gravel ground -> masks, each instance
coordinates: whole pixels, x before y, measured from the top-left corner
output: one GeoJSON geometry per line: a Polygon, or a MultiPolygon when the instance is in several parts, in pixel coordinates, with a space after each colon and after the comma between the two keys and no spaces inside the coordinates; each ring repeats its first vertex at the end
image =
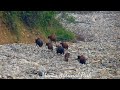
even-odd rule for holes
{"type": "Polygon", "coordinates": [[[25,44],[19,43],[0,45],[0,78],[3,79],[120,79],[120,21],[120,12],[116,11],[99,11],[95,12],[83,12],[69,13],[69,15],[71,15],[75,17],[76,22],[74,23],[68,23],[63,19],[61,20],[61,24],[66,28],[75,33],[85,38],[85,41],[78,41],[74,43],[69,43],[68,41],[69,47],[70,48],[64,52],[70,52],[71,55],[68,62],[66,62],[62,59],[64,59],[63,55],[56,55],[55,46],[54,47],[54,51],[49,51],[45,45],[42,47],[38,47],[34,45],[36,44],[25,44]],[[76,59],[78,54],[83,54],[87,59],[87,64],[80,64],[76,59]]]}

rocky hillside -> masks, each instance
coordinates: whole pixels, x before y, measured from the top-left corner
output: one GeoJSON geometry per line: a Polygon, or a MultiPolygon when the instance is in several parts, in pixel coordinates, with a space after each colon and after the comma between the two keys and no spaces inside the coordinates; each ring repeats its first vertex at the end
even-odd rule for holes
{"type": "Polygon", "coordinates": [[[68,42],[69,46],[69,49],[64,52],[70,52],[71,55],[68,62],[65,62],[64,59],[63,55],[57,55],[55,49],[55,44],[53,52],[48,50],[45,44],[42,48],[38,47],[34,44],[28,44],[18,43],[1,45],[0,48],[0,78],[4,78],[23,79],[53,79],[57,78],[64,79],[71,79],[69,78],[76,79],[106,79],[115,79],[115,78],[119,79],[120,77],[120,23],[119,21],[120,17],[120,12],[104,11],[100,11],[98,12],[78,12],[72,13],[74,12],[69,12],[69,15],[71,15],[75,17],[75,22],[73,23],[68,23],[63,19],[61,19],[61,22],[64,27],[79,35],[85,39],[85,41],[75,41],[75,43],[72,43],[68,42]],[[83,54],[87,59],[87,64],[84,65],[79,63],[76,59],[78,54],[83,54]]]}
{"type": "Polygon", "coordinates": [[[14,42],[18,43],[16,42],[21,43],[29,44],[34,42],[35,38],[40,37],[45,41],[47,41],[47,40],[43,34],[42,36],[40,32],[39,34],[36,30],[33,30],[31,33],[27,28],[27,27],[20,22],[19,24],[20,30],[19,35],[20,33],[19,42],[17,39],[16,35],[12,33],[11,33],[9,29],[3,21],[3,18],[0,17],[0,44],[3,44],[16,43],[14,42]]]}

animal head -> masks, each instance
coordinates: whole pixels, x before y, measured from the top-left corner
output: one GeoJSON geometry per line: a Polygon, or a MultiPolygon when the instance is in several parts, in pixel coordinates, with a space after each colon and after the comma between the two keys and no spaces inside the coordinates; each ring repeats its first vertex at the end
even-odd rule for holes
{"type": "Polygon", "coordinates": [[[46,45],[47,46],[51,43],[47,42],[46,45]]]}
{"type": "Polygon", "coordinates": [[[48,40],[50,37],[51,36],[48,36],[48,40]]]}

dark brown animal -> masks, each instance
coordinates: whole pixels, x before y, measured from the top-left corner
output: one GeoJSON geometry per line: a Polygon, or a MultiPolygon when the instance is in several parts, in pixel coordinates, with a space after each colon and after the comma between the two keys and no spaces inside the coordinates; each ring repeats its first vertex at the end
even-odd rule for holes
{"type": "Polygon", "coordinates": [[[46,46],[49,48],[47,49],[53,50],[53,44],[48,42],[47,44],[46,42],[46,46]]]}
{"type": "Polygon", "coordinates": [[[86,59],[82,54],[81,56],[77,56],[79,57],[77,58],[79,62],[79,63],[84,64],[86,64],[86,59]]]}
{"type": "Polygon", "coordinates": [[[56,36],[57,35],[53,34],[49,36],[48,35],[48,39],[49,39],[54,42],[56,42],[56,36]]]}
{"type": "Polygon", "coordinates": [[[64,60],[67,61],[68,61],[69,56],[70,58],[70,53],[66,53],[64,56],[64,60]]]}
{"type": "Polygon", "coordinates": [[[68,49],[68,44],[64,42],[59,43],[61,44],[63,48],[68,49]]]}

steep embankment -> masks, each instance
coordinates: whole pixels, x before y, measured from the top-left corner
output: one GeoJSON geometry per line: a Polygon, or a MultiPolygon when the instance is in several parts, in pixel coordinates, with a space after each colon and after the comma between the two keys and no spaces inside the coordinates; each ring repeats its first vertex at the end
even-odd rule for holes
{"type": "Polygon", "coordinates": [[[2,18],[0,18],[0,44],[11,43],[13,43],[15,41],[15,37],[10,33],[8,29],[2,21],[2,18]]]}
{"type": "Polygon", "coordinates": [[[57,40],[65,40],[69,41],[74,39],[75,37],[74,33],[70,32],[71,31],[66,31],[59,22],[59,20],[55,19],[55,18],[58,13],[59,12],[53,11],[1,11],[0,14],[0,44],[15,43],[34,43],[35,38],[39,37],[40,38],[45,42],[47,42],[47,36],[54,33],[57,35],[57,40]]]}
{"type": "Polygon", "coordinates": [[[11,33],[9,29],[3,21],[3,19],[4,18],[0,17],[0,44],[5,44],[14,43],[18,42],[19,43],[27,43],[25,44],[30,43],[34,43],[35,38],[39,37],[42,38],[46,43],[47,40],[45,36],[36,30],[33,30],[32,32],[29,30],[28,29],[22,22],[18,20],[19,24],[18,22],[19,32],[19,41],[18,40],[16,35],[12,33],[11,33]]]}

